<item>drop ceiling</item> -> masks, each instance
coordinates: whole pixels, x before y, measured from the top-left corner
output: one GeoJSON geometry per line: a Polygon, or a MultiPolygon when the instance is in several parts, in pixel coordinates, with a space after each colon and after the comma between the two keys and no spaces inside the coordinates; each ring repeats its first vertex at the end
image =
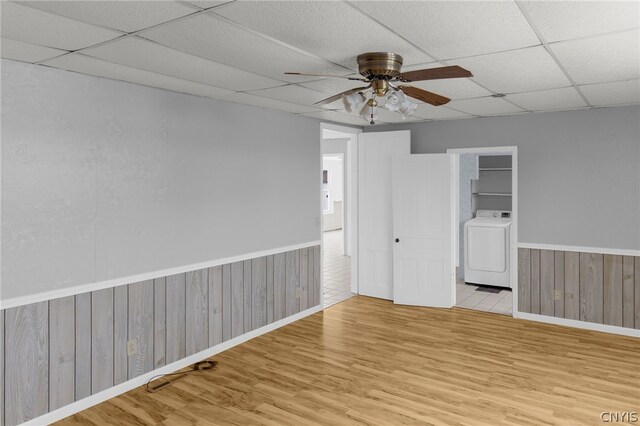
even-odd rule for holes
{"type": "MultiPolygon", "coordinates": [[[[284,71],[336,74],[346,76],[357,74],[356,56],[366,51],[391,51],[404,56],[404,71],[458,64],[472,71],[474,78],[417,82],[416,86],[452,98],[451,103],[437,108],[421,102],[410,122],[454,119],[634,104],[640,104],[640,1],[431,1],[427,2],[315,1],[303,2],[261,1],[43,1],[1,2],[1,7],[1,54],[3,58],[245,104],[354,125],[368,125],[362,118],[345,113],[339,101],[317,108],[313,103],[354,86],[349,80],[285,76],[284,71]]],[[[402,123],[399,114],[381,114],[380,123],[402,123]]]]}

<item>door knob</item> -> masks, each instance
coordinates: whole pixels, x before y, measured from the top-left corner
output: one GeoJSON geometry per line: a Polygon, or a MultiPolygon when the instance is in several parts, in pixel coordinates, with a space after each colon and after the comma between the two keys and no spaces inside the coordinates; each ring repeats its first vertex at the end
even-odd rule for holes
{"type": "Polygon", "coordinates": [[[399,243],[400,241],[399,237],[398,239],[397,237],[395,240],[396,243],[399,243]]]}

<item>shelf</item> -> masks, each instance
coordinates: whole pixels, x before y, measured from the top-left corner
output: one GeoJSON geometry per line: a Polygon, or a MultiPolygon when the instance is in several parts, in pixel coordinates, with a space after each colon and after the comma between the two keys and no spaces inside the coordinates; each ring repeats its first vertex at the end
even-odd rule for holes
{"type": "Polygon", "coordinates": [[[479,192],[477,193],[473,193],[473,195],[490,196],[495,196],[510,197],[513,195],[510,193],[499,193],[483,192],[479,192]]]}
{"type": "Polygon", "coordinates": [[[479,168],[479,171],[512,171],[512,168],[501,168],[497,167],[499,168],[479,168]]]}

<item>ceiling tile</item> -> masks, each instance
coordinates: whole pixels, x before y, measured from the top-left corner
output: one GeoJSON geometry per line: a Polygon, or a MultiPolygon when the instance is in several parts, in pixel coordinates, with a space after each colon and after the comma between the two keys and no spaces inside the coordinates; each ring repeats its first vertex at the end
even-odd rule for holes
{"type": "Polygon", "coordinates": [[[445,119],[466,118],[471,118],[471,115],[450,109],[444,106],[438,106],[438,107],[427,104],[418,104],[415,115],[426,119],[437,120],[445,119]]]}
{"type": "Polygon", "coordinates": [[[309,113],[321,110],[319,108],[311,107],[269,98],[254,95],[247,93],[236,93],[234,96],[227,99],[228,101],[238,103],[256,106],[271,109],[293,113],[309,113]]]}
{"type": "Polygon", "coordinates": [[[500,98],[487,97],[483,98],[453,101],[448,104],[451,108],[473,115],[482,116],[503,115],[521,113],[523,110],[515,106],[500,98]]]}
{"type": "Polygon", "coordinates": [[[1,15],[1,31],[2,37],[38,45],[68,50],[76,50],[112,39],[121,35],[122,33],[76,21],[12,2],[2,1],[0,5],[1,15]]]}
{"type": "Polygon", "coordinates": [[[515,3],[503,1],[407,1],[403,2],[385,1],[359,1],[354,4],[360,9],[441,60],[501,51],[540,44],[537,37],[515,3]]]}
{"type": "Polygon", "coordinates": [[[104,61],[91,57],[76,53],[59,57],[45,62],[45,65],[86,74],[103,77],[156,87],[178,92],[220,99],[225,99],[234,96],[235,92],[228,90],[197,83],[133,68],[128,67],[104,61]]]}
{"type": "Polygon", "coordinates": [[[580,86],[580,89],[592,105],[597,106],[601,106],[618,105],[640,103],[640,80],[631,80],[618,82],[596,84],[584,86],[580,86]]]}
{"type": "Polygon", "coordinates": [[[315,103],[328,97],[325,93],[318,92],[313,90],[295,85],[288,85],[279,87],[249,92],[254,95],[265,97],[303,105],[312,105],[315,103]]]}
{"type": "Polygon", "coordinates": [[[523,108],[533,111],[571,109],[587,107],[587,105],[578,93],[574,87],[567,87],[565,88],[555,89],[524,93],[517,93],[508,95],[507,98],[511,101],[523,108]]]}
{"type": "Polygon", "coordinates": [[[292,82],[317,79],[319,77],[305,77],[285,76],[284,72],[288,71],[312,73],[349,74],[349,70],[321,59],[310,56],[259,36],[236,25],[207,14],[198,15],[143,32],[139,36],[156,41],[172,48],[206,58],[238,68],[275,78],[292,82]]]}
{"type": "Polygon", "coordinates": [[[381,107],[378,111],[378,120],[376,121],[387,123],[397,124],[419,122],[423,122],[428,120],[424,118],[416,115],[414,115],[403,119],[402,115],[397,112],[392,112],[387,110],[381,107]]]}
{"type": "Polygon", "coordinates": [[[584,84],[635,79],[640,78],[640,29],[585,39],[555,43],[550,45],[552,50],[556,55],[571,77],[579,84],[584,84]]]}
{"type": "Polygon", "coordinates": [[[331,111],[321,111],[318,112],[303,114],[302,115],[319,119],[341,123],[350,124],[362,127],[363,126],[367,126],[369,125],[366,121],[359,117],[351,114],[341,112],[331,111]]]}
{"type": "Polygon", "coordinates": [[[1,49],[1,58],[10,59],[27,62],[38,62],[64,54],[66,51],[31,44],[9,39],[2,38],[0,43],[1,49]]]}
{"type": "Polygon", "coordinates": [[[265,77],[243,71],[221,64],[171,49],[150,41],[143,40],[135,37],[128,37],[117,41],[83,51],[83,53],[108,61],[161,74],[236,91],[253,90],[278,86],[284,83],[265,77]]]}
{"type": "Polygon", "coordinates": [[[196,12],[196,10],[188,6],[172,1],[79,1],[24,1],[19,3],[35,8],[80,21],[99,26],[111,28],[127,32],[132,32],[196,12]]]}
{"type": "Polygon", "coordinates": [[[372,51],[389,51],[403,55],[406,64],[430,62],[431,58],[392,32],[373,21],[343,2],[330,1],[298,2],[276,1],[254,2],[237,2],[212,11],[233,21],[311,53],[357,71],[356,55],[372,51]]]}
{"type": "Polygon", "coordinates": [[[473,73],[473,79],[489,89],[499,93],[512,93],[548,89],[568,86],[570,83],[555,61],[543,47],[539,46],[530,48],[486,55],[458,60],[457,64],[467,69],[473,73]]]}
{"type": "Polygon", "coordinates": [[[640,27],[640,2],[636,1],[524,1],[520,3],[528,13],[547,43],[551,42],[640,27]]]}
{"type": "Polygon", "coordinates": [[[187,3],[194,5],[203,9],[208,9],[214,7],[220,6],[220,5],[232,2],[233,0],[226,0],[224,1],[188,1],[187,3]]]}

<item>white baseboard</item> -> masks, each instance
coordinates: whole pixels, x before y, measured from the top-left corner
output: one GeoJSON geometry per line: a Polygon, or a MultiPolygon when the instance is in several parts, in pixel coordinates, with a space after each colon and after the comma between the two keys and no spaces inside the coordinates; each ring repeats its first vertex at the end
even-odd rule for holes
{"type": "Polygon", "coordinates": [[[39,425],[50,424],[72,415],[145,384],[156,375],[170,373],[188,366],[194,363],[229,349],[242,343],[323,310],[322,304],[306,310],[224,342],[152,371],[70,404],[23,423],[23,425],[39,425]]]}
{"type": "Polygon", "coordinates": [[[560,251],[577,252],[601,254],[619,255],[626,256],[640,256],[640,250],[625,249],[605,248],[577,246],[547,244],[531,243],[522,242],[517,245],[520,248],[560,251]]]}
{"type": "Polygon", "coordinates": [[[198,263],[186,265],[119,278],[96,282],[30,295],[0,300],[0,310],[61,298],[123,285],[160,278],[173,275],[232,263],[300,249],[314,246],[321,245],[321,239],[309,242],[244,254],[236,256],[198,263]]]}
{"type": "Polygon", "coordinates": [[[602,324],[569,319],[553,317],[543,315],[520,312],[518,312],[517,317],[518,319],[522,319],[546,323],[584,329],[621,335],[640,338],[640,330],[623,327],[602,324]]]}

